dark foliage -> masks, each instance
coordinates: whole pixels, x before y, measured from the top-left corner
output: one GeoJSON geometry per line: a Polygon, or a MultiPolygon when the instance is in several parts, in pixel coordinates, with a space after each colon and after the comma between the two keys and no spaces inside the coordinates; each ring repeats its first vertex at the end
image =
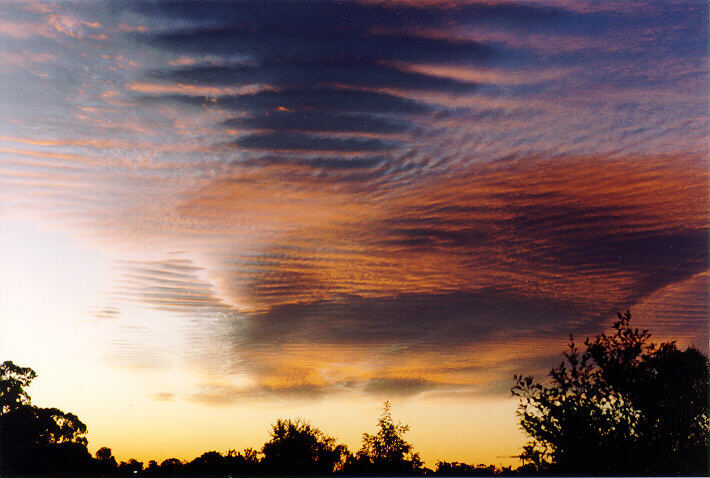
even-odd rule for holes
{"type": "Polygon", "coordinates": [[[550,386],[534,382],[532,377],[517,376],[512,393],[520,398],[519,413],[522,428],[531,438],[521,456],[525,463],[525,471],[571,474],[609,475],[614,474],[658,474],[707,475],[708,432],[710,428],[707,405],[708,359],[692,346],[684,351],[678,349],[674,343],[651,344],[649,331],[630,328],[630,313],[619,314],[611,335],[602,334],[585,342],[585,352],[579,352],[572,339],[564,361],[550,372],[552,382],[550,386]]]}
{"type": "Polygon", "coordinates": [[[343,445],[336,445],[335,439],[325,434],[305,421],[297,420],[279,420],[273,425],[271,433],[271,440],[262,447],[264,468],[269,472],[279,474],[329,474],[341,468],[343,459],[347,454],[347,448],[343,445]]]}
{"type": "Polygon", "coordinates": [[[137,474],[143,470],[143,463],[135,459],[131,459],[127,462],[121,462],[118,466],[118,472],[124,474],[137,474]]]}
{"type": "Polygon", "coordinates": [[[491,476],[496,474],[496,470],[495,466],[482,464],[477,465],[473,465],[457,462],[438,461],[434,474],[446,476],[491,476]]]}
{"type": "Polygon", "coordinates": [[[413,451],[413,446],[404,439],[403,435],[409,430],[409,426],[394,422],[391,413],[391,407],[389,402],[385,402],[382,413],[378,421],[379,430],[374,436],[364,432],[362,437],[363,443],[355,458],[350,456],[345,468],[345,473],[360,474],[401,475],[423,474],[422,462],[418,454],[413,451]]]}
{"type": "Polygon", "coordinates": [[[171,458],[165,460],[161,462],[160,467],[160,473],[167,475],[173,475],[177,474],[182,471],[183,465],[182,461],[176,458],[171,458]]]}
{"type": "Polygon", "coordinates": [[[97,450],[95,454],[95,458],[94,469],[101,473],[108,473],[112,472],[117,469],[117,462],[115,458],[112,453],[111,449],[107,447],[102,447],[97,450]]]}
{"type": "Polygon", "coordinates": [[[55,472],[86,471],[92,466],[92,459],[86,447],[86,426],[76,415],[53,408],[40,408],[31,405],[31,401],[26,389],[37,375],[32,369],[20,367],[7,360],[0,365],[0,443],[0,472],[35,472],[44,471],[55,472]]]}
{"type": "Polygon", "coordinates": [[[35,371],[28,367],[21,367],[16,365],[10,361],[5,361],[0,366],[0,416],[10,412],[24,405],[29,405],[31,401],[26,389],[37,375],[35,371]]]}

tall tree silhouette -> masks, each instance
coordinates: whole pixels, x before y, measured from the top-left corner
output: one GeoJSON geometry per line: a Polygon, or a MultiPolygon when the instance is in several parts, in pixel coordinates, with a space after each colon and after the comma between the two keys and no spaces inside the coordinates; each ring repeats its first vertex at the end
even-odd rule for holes
{"type": "Polygon", "coordinates": [[[532,439],[524,448],[521,456],[529,468],[556,473],[573,474],[668,474],[707,475],[708,432],[710,428],[707,406],[708,359],[692,346],[681,352],[673,342],[658,345],[650,342],[650,332],[630,327],[631,313],[619,314],[610,335],[603,334],[585,341],[586,350],[580,353],[572,338],[563,362],[549,373],[553,382],[549,385],[534,382],[532,377],[516,376],[512,393],[520,399],[518,412],[522,428],[532,439]]]}
{"type": "Polygon", "coordinates": [[[362,438],[363,444],[357,454],[357,458],[350,463],[348,467],[350,472],[357,473],[400,474],[417,474],[421,472],[422,462],[418,454],[414,452],[413,446],[404,439],[404,435],[409,429],[408,425],[394,422],[389,401],[385,401],[383,410],[378,421],[378,432],[373,435],[364,432],[362,438]]]}
{"type": "Polygon", "coordinates": [[[262,452],[264,456],[263,463],[267,470],[273,473],[284,474],[331,474],[341,461],[347,454],[346,446],[336,444],[335,439],[325,434],[301,419],[291,420],[278,420],[272,427],[271,440],[263,445],[262,452]]]}

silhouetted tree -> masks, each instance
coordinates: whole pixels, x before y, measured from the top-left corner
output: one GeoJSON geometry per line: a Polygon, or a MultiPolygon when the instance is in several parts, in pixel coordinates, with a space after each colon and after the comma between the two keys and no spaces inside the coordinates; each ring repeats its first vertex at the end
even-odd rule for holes
{"type": "Polygon", "coordinates": [[[341,465],[341,460],[348,454],[345,445],[336,445],[335,439],[325,434],[301,419],[291,420],[278,420],[272,427],[271,440],[263,445],[262,452],[264,456],[263,463],[267,470],[272,473],[305,474],[329,474],[341,465]]]}
{"type": "Polygon", "coordinates": [[[446,476],[492,476],[497,473],[494,465],[487,465],[481,464],[477,465],[473,465],[457,462],[438,461],[434,474],[446,476]]]}
{"type": "Polygon", "coordinates": [[[95,456],[95,467],[98,472],[107,474],[114,472],[117,468],[117,462],[115,458],[112,453],[111,449],[107,447],[101,447],[96,451],[95,456]]]}
{"type": "Polygon", "coordinates": [[[31,369],[18,366],[7,360],[0,365],[0,400],[2,411],[0,415],[0,471],[29,472],[62,472],[88,470],[92,463],[91,457],[86,448],[86,426],[76,415],[53,408],[40,408],[32,406],[30,397],[26,390],[37,374],[31,369]]]}
{"type": "Polygon", "coordinates": [[[145,468],[145,472],[148,474],[155,475],[160,473],[160,468],[156,461],[154,460],[150,460],[147,467],[145,468]]]}
{"type": "Polygon", "coordinates": [[[143,463],[137,460],[132,458],[127,462],[121,462],[118,467],[118,473],[133,475],[139,473],[143,470],[143,463]]]}
{"type": "Polygon", "coordinates": [[[251,448],[245,448],[242,453],[238,452],[235,450],[230,450],[226,453],[225,458],[227,462],[227,466],[230,474],[236,474],[244,476],[251,476],[261,472],[261,461],[259,457],[259,452],[251,448]]]}
{"type": "Polygon", "coordinates": [[[346,467],[346,472],[372,474],[370,473],[385,474],[418,474],[422,472],[422,463],[418,454],[413,451],[413,446],[404,439],[403,435],[409,430],[409,426],[393,422],[390,404],[387,400],[384,404],[382,413],[378,421],[379,431],[373,435],[366,433],[362,435],[363,444],[356,457],[352,457],[346,467]]]}
{"type": "Polygon", "coordinates": [[[185,465],[185,469],[188,473],[198,475],[198,474],[205,475],[223,474],[227,472],[227,462],[226,458],[216,451],[210,451],[204,453],[185,465]]]}
{"type": "Polygon", "coordinates": [[[161,462],[160,469],[162,474],[173,475],[177,474],[181,472],[184,466],[182,461],[176,458],[170,458],[161,462]]]}
{"type": "Polygon", "coordinates": [[[673,342],[659,345],[651,343],[649,331],[630,328],[631,314],[627,312],[618,316],[611,335],[602,334],[585,342],[586,350],[580,353],[572,339],[564,361],[550,372],[552,382],[550,386],[534,382],[532,377],[516,376],[512,393],[520,398],[519,413],[522,428],[531,438],[521,456],[528,470],[568,474],[666,474],[707,475],[708,432],[710,428],[707,409],[708,359],[693,347],[680,351],[673,342]]]}
{"type": "Polygon", "coordinates": [[[36,372],[28,367],[21,367],[16,365],[10,361],[5,361],[0,366],[0,416],[23,406],[31,404],[31,399],[26,389],[37,376],[36,372]]]}

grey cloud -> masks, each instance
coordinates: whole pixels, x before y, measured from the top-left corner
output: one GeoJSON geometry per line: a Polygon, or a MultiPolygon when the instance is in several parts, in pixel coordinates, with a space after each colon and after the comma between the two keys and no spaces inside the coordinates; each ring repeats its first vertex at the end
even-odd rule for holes
{"type": "Polygon", "coordinates": [[[427,390],[436,389],[438,385],[427,380],[421,379],[399,378],[386,378],[373,378],[364,383],[364,389],[367,393],[391,397],[415,395],[427,390]]]}
{"type": "Polygon", "coordinates": [[[557,300],[523,296],[493,289],[445,294],[399,295],[395,297],[367,298],[354,296],[328,301],[305,302],[275,306],[265,312],[247,314],[247,323],[233,338],[237,347],[248,347],[297,343],[328,344],[398,344],[412,348],[459,344],[482,340],[494,333],[509,329],[527,332],[558,330],[571,318],[589,314],[578,306],[557,300]]]}

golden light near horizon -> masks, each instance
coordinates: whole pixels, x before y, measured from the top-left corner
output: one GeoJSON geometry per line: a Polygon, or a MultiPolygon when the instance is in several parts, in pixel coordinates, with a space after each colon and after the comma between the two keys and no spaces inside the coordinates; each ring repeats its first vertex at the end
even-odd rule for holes
{"type": "Polygon", "coordinates": [[[430,468],[438,459],[514,466],[524,441],[510,393],[514,374],[533,373],[542,378],[558,361],[570,333],[580,337],[599,333],[620,310],[631,309],[639,324],[681,344],[708,349],[708,226],[707,3],[693,0],[664,6],[650,0],[631,5],[590,1],[494,2],[321,2],[318,9],[300,2],[182,2],[58,2],[24,0],[0,5],[0,114],[7,119],[0,129],[0,358],[33,368],[40,374],[30,390],[34,403],[75,412],[87,425],[90,451],[109,445],[118,459],[190,459],[205,451],[261,447],[276,418],[302,417],[357,451],[363,432],[373,431],[382,402],[392,400],[394,417],[412,426],[407,436],[430,468]]]}

